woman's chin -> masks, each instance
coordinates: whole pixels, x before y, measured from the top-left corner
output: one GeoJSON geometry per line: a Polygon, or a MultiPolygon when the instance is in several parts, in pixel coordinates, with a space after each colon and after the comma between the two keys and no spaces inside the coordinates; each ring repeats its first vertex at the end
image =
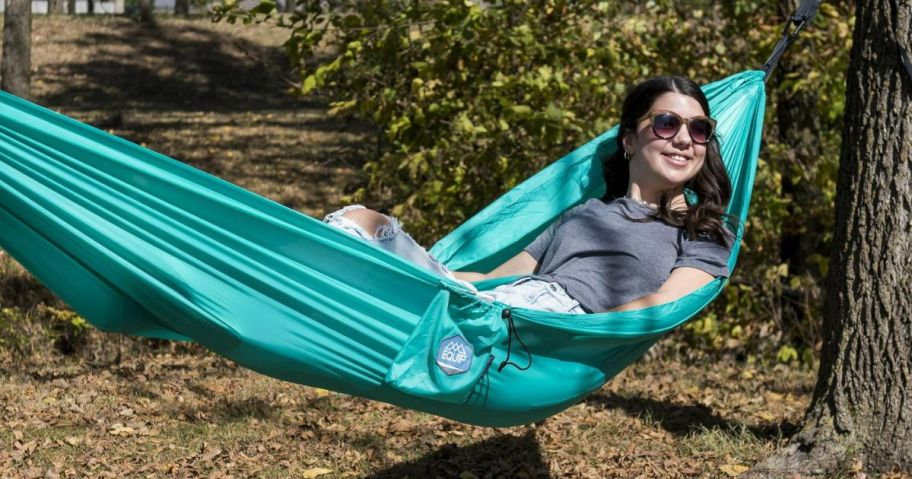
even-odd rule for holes
{"type": "Polygon", "coordinates": [[[675,189],[679,188],[687,183],[691,179],[693,175],[688,174],[682,172],[675,171],[671,172],[667,172],[664,176],[663,174],[662,182],[665,183],[666,189],[675,189]]]}

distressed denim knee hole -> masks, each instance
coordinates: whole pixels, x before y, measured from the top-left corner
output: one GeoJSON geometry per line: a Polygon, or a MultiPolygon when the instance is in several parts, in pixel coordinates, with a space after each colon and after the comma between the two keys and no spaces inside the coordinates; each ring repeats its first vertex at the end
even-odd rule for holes
{"type": "Polygon", "coordinates": [[[387,240],[393,238],[402,231],[401,225],[396,218],[387,215],[383,215],[387,222],[387,224],[383,224],[378,227],[375,234],[375,238],[378,240],[387,240]]]}

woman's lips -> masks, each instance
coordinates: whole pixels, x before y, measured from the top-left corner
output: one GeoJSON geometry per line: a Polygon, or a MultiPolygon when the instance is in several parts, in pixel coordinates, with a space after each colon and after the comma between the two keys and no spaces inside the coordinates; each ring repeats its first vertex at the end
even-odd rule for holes
{"type": "Polygon", "coordinates": [[[687,166],[689,158],[683,155],[664,153],[661,156],[665,157],[668,162],[675,166],[682,167],[687,166]]]}

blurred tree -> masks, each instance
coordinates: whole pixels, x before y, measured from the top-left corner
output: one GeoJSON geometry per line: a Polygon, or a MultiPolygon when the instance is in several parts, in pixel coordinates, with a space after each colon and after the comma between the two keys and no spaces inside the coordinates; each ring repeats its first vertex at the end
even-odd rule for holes
{"type": "Polygon", "coordinates": [[[190,0],[175,0],[175,15],[185,16],[189,16],[190,0]]]}
{"type": "Polygon", "coordinates": [[[886,472],[896,469],[912,472],[912,328],[912,259],[912,148],[908,137],[912,127],[912,71],[906,71],[901,58],[902,49],[912,49],[912,0],[863,0],[857,4],[854,40],[847,80],[846,109],[836,200],[836,231],[824,312],[824,343],[817,386],[802,429],[787,447],[757,466],[751,474],[755,477],[781,477],[799,474],[822,474],[830,478],[855,466],[871,472],[886,472]]]}
{"type": "MultiPolygon", "coordinates": [[[[819,135],[823,128],[819,107],[820,88],[791,88],[797,80],[808,78],[814,70],[813,55],[785,55],[780,61],[773,80],[779,92],[776,105],[776,133],[779,143],[787,146],[777,158],[782,164],[775,166],[781,173],[781,195],[786,202],[778,247],[780,264],[785,266],[781,281],[777,315],[781,329],[791,343],[803,347],[813,347],[813,344],[800,344],[804,341],[816,339],[816,327],[816,322],[808,321],[807,295],[816,293],[818,288],[815,279],[819,276],[814,259],[819,256],[818,252],[826,249],[823,231],[828,231],[829,223],[825,214],[814,214],[813,209],[824,205],[828,211],[831,205],[824,196],[819,184],[812,181],[817,162],[826,161],[819,135]]],[[[798,8],[801,0],[779,0],[780,12],[785,19],[798,8]]]]}
{"type": "Polygon", "coordinates": [[[154,0],[137,0],[139,19],[140,23],[154,23],[153,11],[154,9],[154,0]]]}
{"type": "Polygon", "coordinates": [[[0,89],[24,98],[30,98],[31,46],[30,42],[31,32],[31,8],[32,0],[8,0],[4,16],[2,60],[2,67],[0,67],[0,89]]]}
{"type": "Polygon", "coordinates": [[[67,14],[67,3],[63,0],[48,0],[48,14],[67,14]]]}

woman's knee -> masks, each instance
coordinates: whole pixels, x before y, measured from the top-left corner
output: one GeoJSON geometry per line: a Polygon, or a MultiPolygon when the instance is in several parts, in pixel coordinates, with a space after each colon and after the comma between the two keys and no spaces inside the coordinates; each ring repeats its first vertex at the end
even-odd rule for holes
{"type": "Polygon", "coordinates": [[[344,213],[343,216],[355,222],[371,236],[373,237],[377,237],[377,233],[382,227],[390,224],[386,216],[373,210],[367,209],[354,209],[344,213]]]}

